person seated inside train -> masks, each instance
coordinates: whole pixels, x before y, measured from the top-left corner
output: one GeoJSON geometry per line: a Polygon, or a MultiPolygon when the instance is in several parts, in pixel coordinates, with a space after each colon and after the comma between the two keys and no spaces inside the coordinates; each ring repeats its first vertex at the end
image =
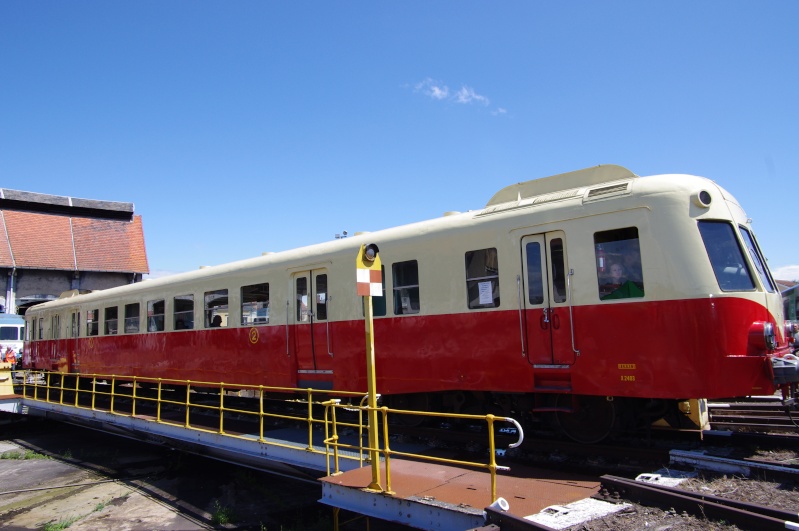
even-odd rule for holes
{"type": "Polygon", "coordinates": [[[210,324],[210,327],[221,327],[222,319],[220,315],[215,315],[212,320],[210,324]]]}
{"type": "Polygon", "coordinates": [[[624,268],[621,263],[615,263],[610,266],[610,278],[608,283],[603,287],[603,291],[608,292],[606,295],[600,297],[601,300],[608,300],[638,297],[643,297],[645,292],[635,283],[630,280],[626,277],[624,268]]]}

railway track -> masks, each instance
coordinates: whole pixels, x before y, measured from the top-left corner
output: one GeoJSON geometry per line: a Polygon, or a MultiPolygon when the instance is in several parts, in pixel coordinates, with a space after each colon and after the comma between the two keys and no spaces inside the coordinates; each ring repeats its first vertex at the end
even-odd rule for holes
{"type": "Polygon", "coordinates": [[[742,431],[793,434],[799,435],[799,411],[786,410],[777,396],[773,397],[760,397],[749,399],[740,399],[724,401],[708,401],[708,407],[711,427],[715,430],[742,431]]]}

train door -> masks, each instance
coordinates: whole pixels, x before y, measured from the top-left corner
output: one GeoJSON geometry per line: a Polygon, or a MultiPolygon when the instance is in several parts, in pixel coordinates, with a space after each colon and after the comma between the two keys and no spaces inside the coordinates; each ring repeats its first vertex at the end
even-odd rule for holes
{"type": "Polygon", "coordinates": [[[333,371],[333,364],[330,342],[328,314],[329,305],[328,290],[328,275],[326,269],[318,269],[298,273],[293,276],[293,288],[295,304],[294,317],[294,352],[297,360],[298,376],[298,387],[310,387],[322,389],[332,389],[333,371]]]}
{"type": "Polygon", "coordinates": [[[565,249],[565,235],[561,230],[547,233],[525,236],[522,240],[523,285],[524,331],[526,351],[529,363],[536,365],[567,365],[574,363],[574,353],[571,347],[571,326],[569,304],[567,259],[565,249]]]}
{"type": "Polygon", "coordinates": [[[78,344],[80,332],[80,310],[72,310],[70,313],[70,322],[69,337],[67,341],[68,372],[79,372],[79,364],[80,366],[78,344]]]}

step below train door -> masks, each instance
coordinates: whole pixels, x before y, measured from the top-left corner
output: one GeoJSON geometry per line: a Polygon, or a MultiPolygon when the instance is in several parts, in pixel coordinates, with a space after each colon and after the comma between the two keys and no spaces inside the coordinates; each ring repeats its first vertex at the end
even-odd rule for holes
{"type": "Polygon", "coordinates": [[[529,362],[538,368],[566,368],[574,362],[574,353],[571,347],[571,324],[569,308],[568,277],[568,264],[565,249],[565,236],[562,230],[526,236],[522,239],[523,279],[520,286],[522,299],[521,305],[524,310],[523,331],[526,353],[529,362]]]}
{"type": "Polygon", "coordinates": [[[297,362],[297,386],[301,388],[332,389],[333,379],[333,361],[330,340],[328,316],[329,303],[328,294],[328,275],[326,269],[316,269],[293,274],[294,312],[293,311],[294,326],[293,349],[297,362]]]}

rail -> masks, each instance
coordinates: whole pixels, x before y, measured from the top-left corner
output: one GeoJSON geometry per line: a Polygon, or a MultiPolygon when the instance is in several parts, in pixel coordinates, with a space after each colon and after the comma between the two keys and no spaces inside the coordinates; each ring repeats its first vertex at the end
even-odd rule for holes
{"type": "Polygon", "coordinates": [[[381,491],[391,495],[391,458],[401,457],[486,470],[490,473],[491,497],[487,505],[497,499],[497,472],[509,469],[496,463],[495,423],[509,423],[515,428],[519,439],[508,447],[516,448],[523,442],[523,429],[513,418],[491,415],[472,415],[391,409],[383,406],[375,408],[381,417],[378,449],[364,443],[367,427],[364,421],[370,411],[363,393],[186,380],[117,375],[28,371],[22,375],[20,386],[25,399],[96,411],[105,411],[112,414],[247,440],[267,441],[264,435],[266,423],[287,421],[307,425],[308,440],[302,445],[269,439],[268,444],[280,447],[298,449],[325,455],[328,476],[341,473],[340,459],[356,460],[359,466],[381,466],[385,468],[386,485],[381,491]],[[450,459],[394,450],[390,446],[389,417],[413,416],[486,422],[487,428],[489,456],[487,463],[450,459]],[[344,442],[338,434],[347,429],[357,432],[357,444],[344,442]],[[238,423],[242,418],[257,422],[257,435],[245,430],[238,423]],[[316,426],[322,426],[324,435],[323,448],[314,445],[313,433],[316,426]],[[367,456],[374,451],[380,463],[370,463],[367,456]],[[231,407],[232,398],[249,398],[231,407]]]}

